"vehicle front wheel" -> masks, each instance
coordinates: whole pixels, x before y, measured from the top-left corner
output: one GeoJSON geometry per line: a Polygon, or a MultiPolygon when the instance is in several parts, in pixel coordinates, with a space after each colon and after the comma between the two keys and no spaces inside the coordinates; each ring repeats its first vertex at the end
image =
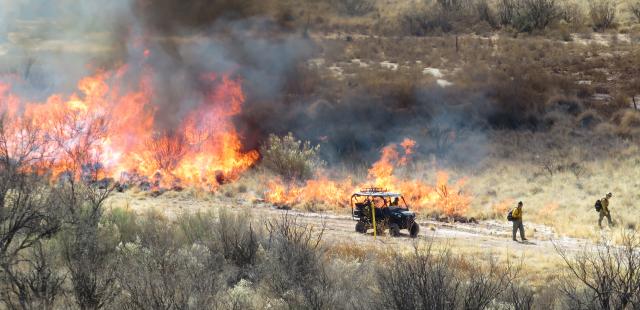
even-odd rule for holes
{"type": "Polygon", "coordinates": [[[420,229],[419,225],[418,224],[414,222],[410,227],[409,229],[410,235],[412,238],[416,238],[418,236],[420,229]]]}
{"type": "Polygon", "coordinates": [[[390,225],[389,230],[392,237],[396,237],[400,236],[400,229],[399,225],[394,223],[390,225]]]}
{"type": "Polygon", "coordinates": [[[361,222],[357,222],[355,227],[355,231],[359,233],[366,233],[367,229],[365,223],[361,222]]]}

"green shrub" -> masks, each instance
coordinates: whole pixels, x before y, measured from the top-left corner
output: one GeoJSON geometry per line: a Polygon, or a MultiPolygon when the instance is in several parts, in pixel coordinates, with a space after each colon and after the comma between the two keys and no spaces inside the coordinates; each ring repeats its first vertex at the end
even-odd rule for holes
{"type": "Polygon", "coordinates": [[[555,0],[524,0],[520,2],[514,22],[514,27],[520,31],[529,32],[536,30],[542,30],[549,26],[553,21],[557,19],[559,10],[555,0]]]}
{"type": "Polygon", "coordinates": [[[315,170],[325,164],[318,157],[319,146],[311,146],[310,142],[297,140],[290,132],[288,135],[281,137],[271,134],[266,145],[261,148],[262,160],[262,166],[288,180],[305,180],[313,176],[315,170]]]}
{"type": "Polygon", "coordinates": [[[560,9],[555,0],[501,0],[498,4],[498,12],[499,22],[505,26],[510,26],[521,32],[532,32],[536,30],[543,30],[558,18],[560,14],[560,9]]]}
{"type": "Polygon", "coordinates": [[[121,241],[126,242],[134,242],[138,233],[138,227],[136,221],[136,214],[132,211],[128,209],[120,208],[114,208],[107,214],[106,219],[111,223],[116,226],[119,233],[119,237],[121,241]]]}

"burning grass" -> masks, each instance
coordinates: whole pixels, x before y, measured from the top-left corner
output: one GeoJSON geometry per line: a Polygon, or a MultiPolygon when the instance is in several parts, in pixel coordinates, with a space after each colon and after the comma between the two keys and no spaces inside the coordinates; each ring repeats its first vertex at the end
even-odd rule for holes
{"type": "Polygon", "coordinates": [[[396,176],[396,170],[405,169],[413,160],[415,141],[407,138],[399,144],[392,144],[385,147],[381,150],[381,158],[371,166],[365,181],[353,180],[350,176],[343,179],[331,179],[326,172],[318,172],[316,177],[299,185],[294,182],[286,182],[279,178],[269,180],[267,185],[268,189],[265,193],[265,199],[269,202],[282,206],[302,205],[310,203],[320,203],[336,207],[345,207],[350,206],[348,200],[352,193],[362,188],[374,187],[402,193],[410,208],[435,214],[456,217],[465,216],[471,203],[471,196],[464,193],[463,189],[465,180],[461,178],[458,182],[450,183],[448,172],[438,170],[434,186],[417,179],[407,180],[396,176]]]}

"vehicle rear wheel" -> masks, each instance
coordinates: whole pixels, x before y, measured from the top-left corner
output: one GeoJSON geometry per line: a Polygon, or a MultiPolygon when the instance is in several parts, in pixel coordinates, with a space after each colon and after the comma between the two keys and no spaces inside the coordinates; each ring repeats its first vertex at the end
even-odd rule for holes
{"type": "Polygon", "coordinates": [[[365,223],[361,222],[357,222],[355,227],[355,231],[359,233],[366,233],[367,229],[365,223]]]}
{"type": "Polygon", "coordinates": [[[400,229],[399,225],[394,223],[395,224],[391,224],[389,228],[390,235],[393,237],[397,237],[400,236],[400,229]]]}
{"type": "Polygon", "coordinates": [[[412,238],[416,238],[418,236],[420,229],[419,225],[418,224],[414,222],[409,228],[410,235],[412,238]]]}

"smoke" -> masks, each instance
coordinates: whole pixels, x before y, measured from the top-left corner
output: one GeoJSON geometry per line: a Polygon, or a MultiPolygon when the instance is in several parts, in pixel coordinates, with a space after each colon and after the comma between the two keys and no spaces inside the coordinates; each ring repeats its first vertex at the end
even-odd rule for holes
{"type": "Polygon", "coordinates": [[[99,70],[113,70],[126,63],[130,68],[125,84],[138,80],[147,67],[153,68],[152,82],[154,93],[152,100],[157,109],[155,122],[159,130],[172,130],[182,119],[205,95],[206,87],[201,80],[206,73],[231,74],[232,78],[241,79],[251,97],[263,100],[274,100],[278,96],[290,69],[309,53],[311,42],[293,33],[280,32],[277,26],[261,14],[258,1],[221,0],[216,1],[138,0],[115,0],[106,2],[70,0],[52,2],[39,0],[0,0],[3,9],[0,13],[0,51],[7,56],[0,69],[19,77],[20,83],[14,83],[14,90],[24,97],[39,101],[54,93],[69,93],[74,90],[78,80],[99,70]]]}
{"type": "Polygon", "coordinates": [[[267,133],[285,134],[291,131],[298,137],[321,145],[321,150],[325,159],[334,162],[349,161],[355,163],[369,163],[377,159],[381,148],[391,143],[397,143],[406,137],[416,140],[418,144],[418,151],[424,154],[433,154],[440,158],[459,164],[475,162],[486,154],[486,137],[483,131],[487,126],[478,115],[487,100],[483,96],[465,97],[464,101],[457,103],[451,91],[437,87],[433,88],[418,89],[412,92],[408,98],[399,98],[392,96],[376,96],[373,92],[357,91],[333,101],[322,99],[288,103],[255,103],[244,110],[242,123],[248,127],[249,136],[258,137],[267,133]]]}
{"type": "Polygon", "coordinates": [[[317,50],[312,41],[297,32],[285,31],[261,11],[261,1],[219,0],[215,1],[141,0],[84,1],[78,0],[45,1],[41,0],[0,0],[0,39],[1,71],[18,76],[20,81],[13,89],[23,97],[40,100],[53,93],[68,93],[74,90],[78,80],[101,70],[113,70],[125,64],[130,67],[121,87],[135,87],[148,66],[153,68],[152,81],[154,92],[152,100],[156,109],[154,123],[159,131],[170,131],[176,128],[206,95],[207,87],[201,78],[209,72],[227,73],[236,79],[241,79],[247,98],[242,112],[235,121],[243,137],[246,149],[258,148],[270,133],[281,134],[292,132],[299,138],[322,144],[323,156],[330,161],[350,160],[357,162],[376,160],[380,147],[407,137],[417,140],[421,151],[456,160],[472,161],[483,156],[484,136],[473,130],[486,126],[476,117],[487,98],[468,97],[457,105],[454,96],[439,88],[415,90],[404,98],[391,95],[375,95],[361,89],[350,92],[342,98],[332,99],[321,96],[289,96],[290,89],[300,76],[298,71],[317,50]]]}
{"type": "Polygon", "coordinates": [[[145,24],[145,28],[152,30],[157,34],[175,34],[187,29],[205,29],[209,27],[218,20],[223,19],[229,20],[245,18],[254,14],[259,14],[259,2],[251,0],[192,0],[188,1],[170,0],[139,0],[134,3],[134,9],[135,13],[145,24]]]}

